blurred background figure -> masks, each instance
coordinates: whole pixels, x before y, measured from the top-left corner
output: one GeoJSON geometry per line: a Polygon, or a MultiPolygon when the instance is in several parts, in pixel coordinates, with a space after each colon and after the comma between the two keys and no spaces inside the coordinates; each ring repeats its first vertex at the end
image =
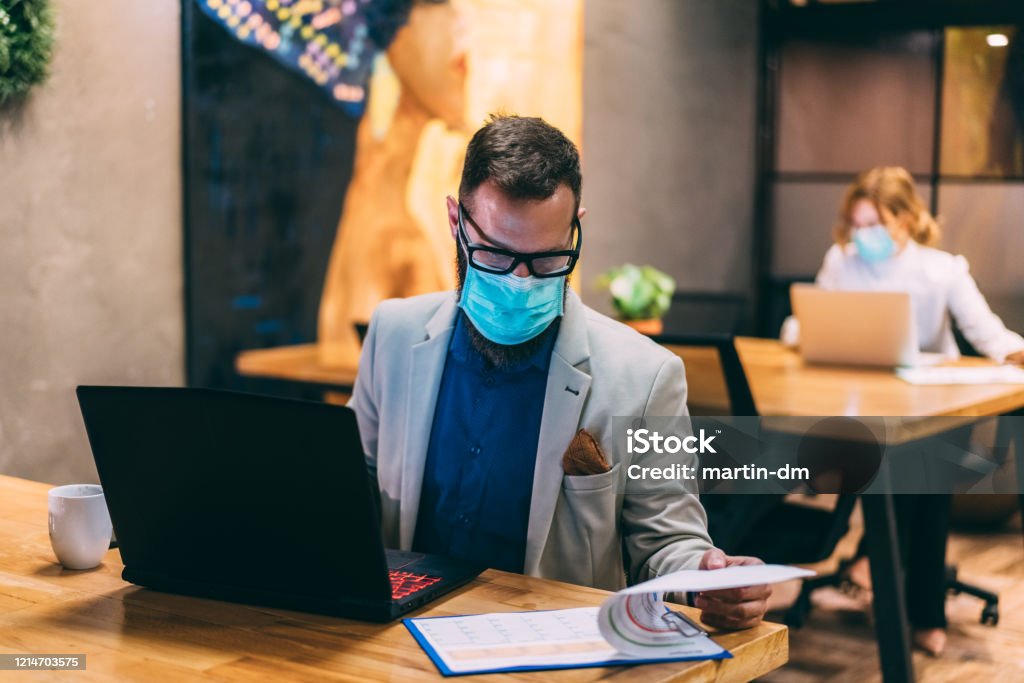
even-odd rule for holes
{"type": "MultiPolygon", "coordinates": [[[[1008,329],[991,310],[970,273],[966,259],[935,248],[940,236],[939,226],[916,191],[912,175],[901,167],[877,167],[862,174],[848,189],[841,204],[834,245],[828,250],[815,284],[826,289],[850,290],[903,291],[910,293],[921,350],[955,357],[959,355],[951,323],[955,321],[958,328],[975,349],[994,360],[1024,364],[1024,338],[1008,329]]],[[[785,322],[781,338],[787,343],[796,344],[799,336],[798,322],[792,317],[785,322]]]]}
{"type": "Polygon", "coordinates": [[[399,30],[385,57],[378,59],[370,89],[369,107],[358,131],[356,158],[328,268],[320,305],[318,337],[320,363],[332,367],[354,367],[360,344],[353,324],[368,322],[373,309],[383,299],[454,288],[453,256],[443,197],[456,192],[464,150],[470,135],[491,111],[505,111],[541,116],[580,144],[582,117],[582,0],[531,1],[512,4],[488,0],[418,1],[413,4],[407,24],[399,30]]]}
{"type": "Polygon", "coordinates": [[[378,59],[367,112],[359,126],[353,176],[346,193],[338,234],[333,245],[320,306],[319,336],[322,362],[332,365],[353,364],[360,344],[352,323],[367,323],[374,307],[385,298],[410,296],[454,287],[447,228],[415,210],[433,195],[440,197],[458,181],[464,130],[466,55],[464,26],[455,7],[449,2],[416,2],[410,13],[408,23],[399,30],[385,56],[378,59]]]}

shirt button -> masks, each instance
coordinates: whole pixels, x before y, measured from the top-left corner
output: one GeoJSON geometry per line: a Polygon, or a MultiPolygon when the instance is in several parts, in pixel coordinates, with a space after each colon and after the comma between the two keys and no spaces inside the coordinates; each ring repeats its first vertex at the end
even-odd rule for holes
{"type": "Polygon", "coordinates": [[[486,375],[483,380],[485,387],[490,388],[494,386],[495,381],[493,375],[486,375]]]}
{"type": "Polygon", "coordinates": [[[471,520],[469,515],[463,513],[459,515],[458,520],[463,526],[468,526],[471,520]]]}

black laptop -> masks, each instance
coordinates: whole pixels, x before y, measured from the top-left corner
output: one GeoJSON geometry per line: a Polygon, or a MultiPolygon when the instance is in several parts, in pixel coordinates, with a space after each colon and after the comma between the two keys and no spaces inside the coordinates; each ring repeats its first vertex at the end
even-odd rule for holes
{"type": "Polygon", "coordinates": [[[384,550],[374,489],[368,476],[354,412],[343,406],[202,389],[81,386],[76,390],[124,566],[124,580],[162,591],[376,621],[390,621],[471,580],[480,570],[459,561],[416,553],[384,550]]]}

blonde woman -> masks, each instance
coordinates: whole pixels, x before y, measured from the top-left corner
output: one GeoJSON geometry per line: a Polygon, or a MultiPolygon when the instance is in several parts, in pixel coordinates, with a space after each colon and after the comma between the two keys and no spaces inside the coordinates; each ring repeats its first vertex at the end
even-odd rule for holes
{"type": "MultiPolygon", "coordinates": [[[[933,248],[940,236],[939,228],[916,191],[912,176],[904,169],[897,167],[877,167],[864,173],[848,188],[840,207],[840,220],[835,230],[835,243],[826,254],[815,283],[822,288],[847,290],[905,291],[910,292],[921,350],[955,357],[959,355],[950,322],[954,320],[965,338],[981,353],[998,362],[1024,364],[1024,338],[1008,329],[991,310],[971,275],[966,258],[933,248]]],[[[795,344],[799,333],[797,320],[789,318],[783,327],[782,338],[786,343],[795,344]]]]}
{"type": "MultiPolygon", "coordinates": [[[[861,174],[846,192],[841,204],[834,245],[827,252],[815,282],[824,289],[910,292],[921,350],[955,357],[959,355],[951,324],[954,320],[966,339],[980,352],[998,362],[1024,364],[1024,338],[1006,328],[998,316],[993,313],[970,274],[966,259],[934,248],[940,237],[939,227],[915,189],[912,176],[902,167],[878,167],[861,174]]],[[[949,495],[896,495],[894,503],[907,575],[906,594],[908,615],[913,626],[915,644],[936,657],[945,649],[945,559],[950,503],[949,495]]],[[[862,550],[847,570],[840,596],[826,589],[816,596],[816,603],[841,607],[851,603],[863,609],[871,605],[870,568],[862,550]]],[[[782,337],[784,342],[795,344],[800,333],[797,321],[790,317],[783,326],[782,337]]],[[[966,445],[969,431],[954,436],[966,445]]]]}

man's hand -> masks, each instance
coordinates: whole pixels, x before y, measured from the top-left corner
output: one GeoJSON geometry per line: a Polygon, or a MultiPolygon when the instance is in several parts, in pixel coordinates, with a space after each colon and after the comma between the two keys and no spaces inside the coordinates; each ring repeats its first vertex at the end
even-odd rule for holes
{"type": "Polygon", "coordinates": [[[1006,363],[1014,364],[1024,366],[1024,350],[1022,350],[1008,355],[1005,359],[1006,363]]]}
{"type": "MultiPolygon", "coordinates": [[[[752,627],[761,622],[767,609],[767,600],[772,590],[770,584],[701,592],[696,597],[693,605],[702,610],[701,619],[707,625],[723,629],[743,629],[752,627]]],[[[719,549],[713,548],[704,553],[698,569],[704,570],[717,569],[733,566],[742,566],[764,564],[759,558],[741,556],[731,557],[719,549]]]]}

